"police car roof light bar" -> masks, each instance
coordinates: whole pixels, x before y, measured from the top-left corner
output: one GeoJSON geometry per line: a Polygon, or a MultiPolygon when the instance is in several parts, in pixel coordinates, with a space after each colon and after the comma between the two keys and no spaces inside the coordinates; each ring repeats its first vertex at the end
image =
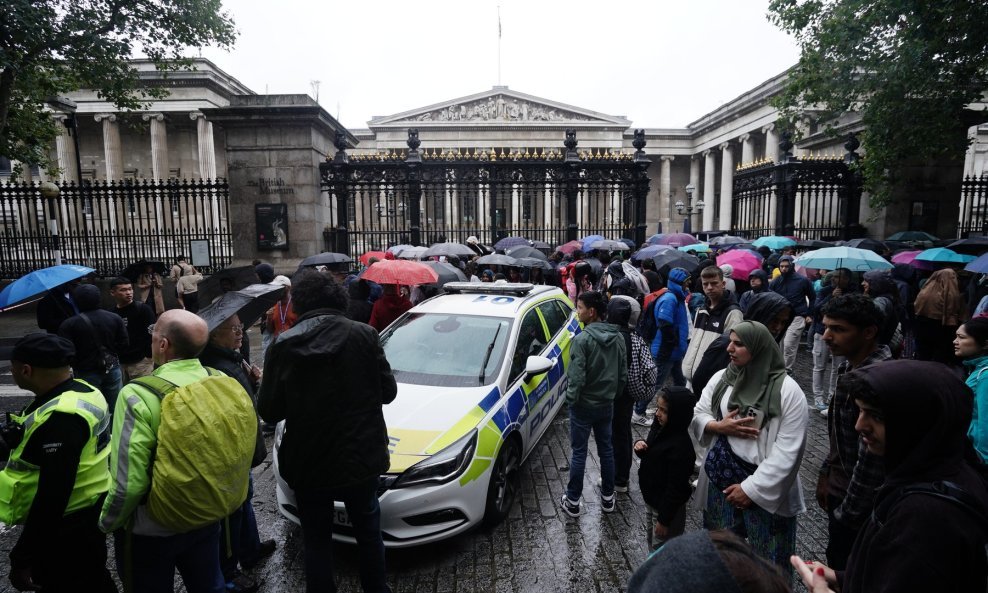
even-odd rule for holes
{"type": "Polygon", "coordinates": [[[482,282],[449,282],[443,286],[443,290],[447,293],[461,294],[462,293],[492,294],[524,296],[528,294],[536,287],[530,283],[508,283],[502,282],[498,283],[482,282]]]}

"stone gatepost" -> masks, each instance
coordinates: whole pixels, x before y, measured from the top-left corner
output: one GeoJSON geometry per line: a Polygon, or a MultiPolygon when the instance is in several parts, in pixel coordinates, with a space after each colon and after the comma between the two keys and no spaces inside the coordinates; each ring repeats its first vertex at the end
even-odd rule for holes
{"type": "Polygon", "coordinates": [[[229,225],[233,235],[234,265],[246,265],[256,258],[270,262],[280,271],[293,270],[301,259],[324,251],[323,229],[334,223],[327,194],[320,190],[319,164],[335,154],[334,142],[337,131],[343,132],[352,147],[358,141],[311,98],[305,95],[249,95],[234,97],[229,107],[202,109],[207,119],[221,126],[225,130],[230,203],[229,225]]]}

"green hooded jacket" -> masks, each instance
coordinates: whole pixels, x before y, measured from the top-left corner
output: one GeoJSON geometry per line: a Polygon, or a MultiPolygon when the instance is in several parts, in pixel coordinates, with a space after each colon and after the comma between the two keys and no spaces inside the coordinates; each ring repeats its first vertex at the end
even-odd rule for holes
{"type": "Polygon", "coordinates": [[[602,322],[588,324],[581,333],[575,337],[571,345],[570,362],[567,372],[568,381],[566,400],[570,406],[587,407],[610,406],[615,398],[622,394],[627,381],[627,355],[625,342],[616,325],[602,322]]]}

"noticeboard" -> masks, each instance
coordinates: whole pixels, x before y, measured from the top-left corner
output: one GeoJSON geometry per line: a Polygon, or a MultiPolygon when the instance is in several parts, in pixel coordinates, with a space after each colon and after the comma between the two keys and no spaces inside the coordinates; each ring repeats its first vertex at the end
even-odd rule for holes
{"type": "Polygon", "coordinates": [[[255,204],[257,250],[288,250],[289,246],[287,217],[287,204],[277,203],[255,204]]]}
{"type": "Polygon", "coordinates": [[[190,262],[193,267],[209,267],[211,263],[209,240],[190,240],[190,262]]]}

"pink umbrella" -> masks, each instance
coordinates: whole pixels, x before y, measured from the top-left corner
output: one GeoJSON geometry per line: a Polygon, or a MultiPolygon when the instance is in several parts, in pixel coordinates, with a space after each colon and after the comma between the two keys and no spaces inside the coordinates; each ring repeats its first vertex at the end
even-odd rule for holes
{"type": "Polygon", "coordinates": [[[748,251],[742,250],[732,250],[719,255],[716,260],[718,266],[726,264],[730,264],[733,268],[732,278],[743,280],[748,280],[751,272],[761,267],[761,259],[757,256],[748,251]]]}
{"type": "Polygon", "coordinates": [[[935,270],[938,268],[931,262],[915,259],[924,250],[909,250],[900,252],[894,255],[891,260],[893,264],[907,264],[917,269],[930,270],[935,270]]]}
{"type": "Polygon", "coordinates": [[[658,242],[658,244],[669,245],[675,247],[679,247],[696,244],[698,241],[694,236],[684,233],[671,233],[663,236],[658,242]]]}
{"type": "Polygon", "coordinates": [[[557,247],[556,250],[561,252],[565,254],[569,254],[577,250],[582,250],[582,242],[577,240],[573,240],[557,247]]]}
{"type": "Polygon", "coordinates": [[[380,284],[397,284],[411,286],[436,282],[438,278],[437,272],[428,266],[418,262],[403,260],[384,260],[376,263],[367,268],[363,273],[362,278],[380,284]]]}

